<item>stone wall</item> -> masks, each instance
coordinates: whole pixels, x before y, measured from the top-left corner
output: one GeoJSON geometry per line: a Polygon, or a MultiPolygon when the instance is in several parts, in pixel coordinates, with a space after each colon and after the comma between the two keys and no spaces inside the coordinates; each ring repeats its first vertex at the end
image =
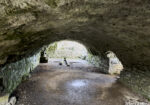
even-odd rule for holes
{"type": "Polygon", "coordinates": [[[0,73],[2,78],[3,78],[3,83],[5,90],[5,92],[11,93],[21,82],[23,77],[26,76],[28,76],[31,71],[39,64],[40,53],[35,54],[34,56],[26,58],[23,59],[14,63],[8,64],[2,68],[0,73]]]}

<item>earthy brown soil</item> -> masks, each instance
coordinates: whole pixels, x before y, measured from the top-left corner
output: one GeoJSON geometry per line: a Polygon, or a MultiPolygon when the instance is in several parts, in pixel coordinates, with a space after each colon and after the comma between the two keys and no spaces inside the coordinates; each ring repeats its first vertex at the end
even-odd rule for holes
{"type": "Polygon", "coordinates": [[[86,62],[77,60],[76,62],[72,62],[72,64],[68,67],[64,65],[58,65],[60,64],[56,61],[51,62],[47,64],[40,64],[35,70],[32,74],[32,77],[27,81],[21,84],[17,89],[15,94],[18,96],[18,100],[16,105],[125,105],[126,98],[128,97],[132,97],[137,98],[132,92],[120,83],[117,80],[115,76],[113,76],[97,73],[98,69],[93,67],[92,66],[87,64],[86,62]],[[91,71],[96,71],[94,72],[89,72],[91,71]]]}

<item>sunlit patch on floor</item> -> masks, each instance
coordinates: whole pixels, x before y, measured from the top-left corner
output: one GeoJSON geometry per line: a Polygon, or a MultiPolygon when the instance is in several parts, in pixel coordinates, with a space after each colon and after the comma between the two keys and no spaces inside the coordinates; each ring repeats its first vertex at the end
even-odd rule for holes
{"type": "Polygon", "coordinates": [[[76,88],[86,86],[88,85],[88,81],[84,80],[75,80],[71,82],[71,86],[74,87],[78,87],[76,88]]]}

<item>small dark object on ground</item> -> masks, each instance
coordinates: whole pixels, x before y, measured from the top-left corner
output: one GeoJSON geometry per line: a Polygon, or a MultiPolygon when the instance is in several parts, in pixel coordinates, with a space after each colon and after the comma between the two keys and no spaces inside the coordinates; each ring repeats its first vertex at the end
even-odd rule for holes
{"type": "Polygon", "coordinates": [[[60,63],[59,61],[59,65],[62,65],[61,61],[60,63]]]}

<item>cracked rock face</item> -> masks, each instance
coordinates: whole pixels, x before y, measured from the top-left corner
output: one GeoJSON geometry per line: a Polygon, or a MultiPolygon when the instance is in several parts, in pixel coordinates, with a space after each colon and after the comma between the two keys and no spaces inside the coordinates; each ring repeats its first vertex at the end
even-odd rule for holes
{"type": "Polygon", "coordinates": [[[114,51],[123,64],[127,66],[134,66],[149,67],[150,63],[150,1],[148,0],[0,0],[0,65],[17,60],[22,57],[30,55],[36,52],[39,48],[52,42],[64,39],[68,39],[78,41],[82,43],[90,49],[101,53],[105,52],[109,50],[114,51]]]}

